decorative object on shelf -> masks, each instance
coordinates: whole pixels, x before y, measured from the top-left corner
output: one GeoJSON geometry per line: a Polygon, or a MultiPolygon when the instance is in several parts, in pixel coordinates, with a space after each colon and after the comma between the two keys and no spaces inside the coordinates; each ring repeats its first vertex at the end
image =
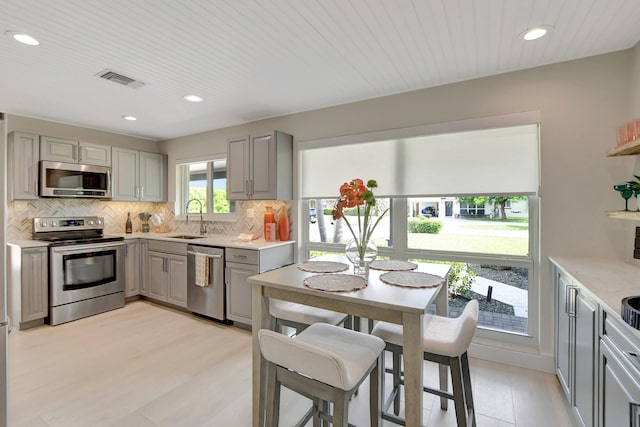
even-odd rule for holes
{"type": "Polygon", "coordinates": [[[363,277],[349,274],[322,274],[319,275],[308,277],[303,282],[306,287],[317,290],[331,292],[348,292],[357,291],[366,288],[367,284],[365,279],[363,277]]]}
{"type": "Polygon", "coordinates": [[[633,141],[640,138],[640,118],[637,118],[617,127],[616,130],[616,135],[617,145],[620,146],[633,141]]]}
{"type": "Polygon", "coordinates": [[[620,192],[621,196],[624,198],[625,202],[625,211],[629,211],[628,206],[628,200],[632,195],[633,197],[633,191],[630,187],[629,184],[621,184],[617,185],[613,185],[615,190],[620,192]]]}
{"type": "Polygon", "coordinates": [[[264,216],[264,237],[266,241],[276,241],[276,225],[275,216],[272,209],[272,206],[266,206],[266,210],[264,216]]]}
{"type": "MultiPolygon", "coordinates": [[[[614,185],[614,189],[619,192],[625,200],[625,207],[624,211],[629,211],[628,206],[628,199],[635,195],[637,199],[640,194],[640,177],[635,175],[633,176],[639,181],[628,181],[627,183],[623,184],[614,185]]],[[[640,200],[638,200],[638,209],[640,212],[640,200]]]]}
{"type": "Polygon", "coordinates": [[[287,209],[284,205],[280,210],[278,220],[278,227],[279,239],[282,241],[288,241],[290,234],[290,224],[287,209]]]}
{"type": "Polygon", "coordinates": [[[377,187],[377,182],[373,180],[368,180],[366,187],[361,179],[354,179],[348,183],[344,183],[340,188],[340,195],[336,202],[332,211],[333,220],[343,219],[353,238],[346,246],[345,252],[350,261],[354,264],[354,273],[360,275],[366,275],[370,264],[377,256],[377,247],[372,240],[372,235],[374,230],[388,210],[384,210],[374,222],[372,215],[375,214],[376,202],[372,189],[377,187]],[[357,209],[357,229],[354,229],[347,218],[345,209],[357,209]]]}

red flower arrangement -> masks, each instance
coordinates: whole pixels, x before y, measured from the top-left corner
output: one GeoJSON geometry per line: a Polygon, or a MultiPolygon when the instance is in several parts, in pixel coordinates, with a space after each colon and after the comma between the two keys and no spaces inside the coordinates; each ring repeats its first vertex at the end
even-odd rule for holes
{"type": "Polygon", "coordinates": [[[360,258],[363,259],[366,247],[377,225],[388,210],[388,208],[381,214],[374,223],[371,218],[372,210],[376,204],[376,200],[374,195],[372,189],[377,188],[377,182],[374,180],[368,180],[366,187],[362,179],[353,179],[351,182],[342,184],[340,188],[340,195],[336,202],[332,211],[332,216],[334,220],[343,219],[350,231],[354,239],[360,258]],[[352,226],[347,218],[344,214],[344,209],[357,208],[358,229],[358,234],[356,234],[352,226]]]}

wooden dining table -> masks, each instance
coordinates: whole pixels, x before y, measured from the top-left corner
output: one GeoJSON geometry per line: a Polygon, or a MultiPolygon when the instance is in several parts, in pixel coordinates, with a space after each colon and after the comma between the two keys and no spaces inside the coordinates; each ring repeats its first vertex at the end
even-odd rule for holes
{"type": "MultiPolygon", "coordinates": [[[[444,278],[441,285],[428,288],[411,288],[387,284],[379,279],[385,271],[370,269],[368,273],[367,286],[361,290],[342,292],[333,292],[314,289],[305,285],[305,279],[318,274],[302,270],[300,264],[294,264],[253,276],[248,279],[252,286],[252,320],[253,350],[252,371],[253,427],[262,427],[264,421],[266,384],[266,361],[261,354],[258,339],[258,330],[263,329],[273,329],[275,321],[269,313],[269,298],[293,302],[331,310],[369,319],[384,321],[403,325],[405,413],[407,427],[423,427],[423,421],[423,317],[430,305],[435,303],[437,315],[448,316],[447,289],[448,283],[446,279],[451,265],[427,263],[415,263],[419,266],[414,271],[427,273],[444,278]]],[[[335,274],[353,274],[353,268],[345,257],[334,255],[326,255],[313,260],[341,262],[349,265],[349,270],[335,274]]],[[[440,367],[440,385],[446,389],[448,375],[446,368],[440,367]]]]}

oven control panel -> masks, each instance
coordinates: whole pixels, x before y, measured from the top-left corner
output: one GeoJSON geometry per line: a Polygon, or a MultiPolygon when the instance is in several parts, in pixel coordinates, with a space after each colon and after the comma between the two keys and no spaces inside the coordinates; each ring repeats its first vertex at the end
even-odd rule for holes
{"type": "Polygon", "coordinates": [[[104,227],[104,217],[38,217],[33,219],[33,232],[36,233],[54,231],[92,230],[102,230],[104,227]]]}

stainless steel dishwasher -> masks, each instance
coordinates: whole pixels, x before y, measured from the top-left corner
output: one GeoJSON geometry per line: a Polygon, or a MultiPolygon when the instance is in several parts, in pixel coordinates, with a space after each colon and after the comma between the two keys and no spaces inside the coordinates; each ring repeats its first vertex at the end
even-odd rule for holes
{"type": "Polygon", "coordinates": [[[224,271],[224,249],[212,247],[193,245],[188,245],[187,250],[187,309],[194,313],[202,315],[225,322],[227,322],[225,315],[225,294],[224,271]],[[196,257],[202,255],[208,258],[208,284],[205,286],[196,285],[196,257]]]}

